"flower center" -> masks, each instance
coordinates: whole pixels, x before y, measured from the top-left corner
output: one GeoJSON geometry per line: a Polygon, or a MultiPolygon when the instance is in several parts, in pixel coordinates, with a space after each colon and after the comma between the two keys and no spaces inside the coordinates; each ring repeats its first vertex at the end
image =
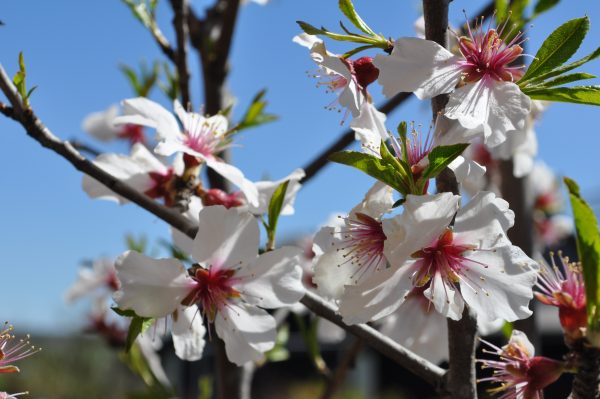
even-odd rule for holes
{"type": "Polygon", "coordinates": [[[152,198],[163,198],[166,206],[173,206],[174,197],[172,187],[172,183],[175,177],[173,168],[169,168],[166,173],[156,172],[149,172],[148,174],[152,181],[151,187],[143,193],[152,198]]]}
{"type": "Polygon", "coordinates": [[[336,250],[340,251],[344,251],[343,258],[345,259],[338,267],[348,264],[353,265],[358,267],[357,271],[350,277],[357,283],[366,272],[371,269],[379,270],[380,266],[386,261],[383,253],[386,237],[381,222],[365,214],[357,212],[354,217],[349,217],[345,219],[345,227],[342,231],[342,246],[336,250]]]}
{"type": "Polygon", "coordinates": [[[211,267],[206,269],[199,265],[194,265],[189,271],[192,278],[196,283],[195,287],[182,302],[183,305],[190,306],[194,304],[200,305],[202,313],[212,322],[214,321],[217,311],[221,310],[231,299],[240,298],[240,293],[233,286],[236,280],[234,277],[235,271],[230,269],[211,267]]]}
{"type": "Polygon", "coordinates": [[[420,250],[412,254],[412,258],[418,258],[418,270],[412,277],[414,286],[421,287],[430,282],[432,276],[439,273],[444,280],[452,285],[456,285],[460,280],[469,282],[485,292],[478,283],[470,280],[463,272],[468,263],[478,263],[465,257],[464,253],[476,249],[475,245],[463,244],[457,243],[454,239],[453,233],[451,229],[447,228],[438,239],[434,240],[431,245],[420,250]]]}
{"type": "MultiPolygon", "coordinates": [[[[475,82],[485,78],[489,78],[499,81],[505,81],[512,82],[517,80],[524,74],[523,70],[524,66],[509,66],[521,56],[523,50],[520,44],[524,42],[522,32],[517,33],[514,38],[507,43],[502,37],[503,30],[507,26],[505,22],[498,33],[495,29],[489,29],[485,34],[482,30],[481,23],[475,26],[475,31],[468,29],[469,37],[459,37],[459,49],[464,58],[461,63],[465,82],[475,82]]],[[[510,35],[512,31],[509,31],[506,36],[510,35]]]]}
{"type": "Polygon", "coordinates": [[[143,126],[139,125],[131,124],[127,124],[122,127],[118,134],[118,137],[129,141],[131,145],[138,143],[145,143],[145,137],[144,130],[143,126]]]}
{"type": "Polygon", "coordinates": [[[189,130],[184,132],[185,136],[184,141],[184,145],[201,154],[209,158],[213,157],[215,153],[223,149],[224,135],[218,134],[213,124],[209,123],[208,119],[194,118],[193,126],[189,126],[189,130]]]}

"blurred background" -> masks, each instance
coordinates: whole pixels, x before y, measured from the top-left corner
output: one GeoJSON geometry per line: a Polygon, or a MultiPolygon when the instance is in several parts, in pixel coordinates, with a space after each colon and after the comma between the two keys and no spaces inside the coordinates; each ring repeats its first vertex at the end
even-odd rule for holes
{"type": "MultiPolygon", "coordinates": [[[[114,258],[128,248],[124,236],[147,239],[150,253],[162,254],[160,239],[170,237],[166,224],[133,205],[118,206],[110,202],[90,200],[81,189],[81,176],[70,164],[31,140],[15,122],[1,118],[0,131],[4,149],[0,164],[3,180],[0,198],[0,260],[1,284],[0,319],[15,325],[17,335],[32,334],[32,341],[45,349],[27,361],[20,376],[0,377],[0,386],[15,392],[29,390],[33,398],[120,398],[143,384],[100,339],[80,333],[88,324],[89,300],[66,305],[63,294],[74,281],[80,264],[101,257],[114,258]]],[[[128,152],[127,143],[108,144],[96,142],[80,129],[84,117],[134,95],[119,66],[127,65],[137,69],[139,63],[165,59],[148,32],[121,1],[61,1],[5,0],[0,15],[0,61],[10,74],[16,72],[18,51],[24,51],[30,85],[38,86],[31,99],[32,107],[53,133],[63,139],[78,139],[106,152],[128,152]]],[[[233,162],[252,180],[281,178],[309,161],[348,127],[340,125],[341,115],[323,108],[333,100],[305,74],[315,68],[306,50],[290,41],[299,31],[296,19],[335,30],[341,17],[336,0],[274,0],[264,7],[251,2],[241,8],[233,42],[229,89],[238,102],[233,115],[239,117],[258,90],[267,88],[268,111],[280,117],[276,122],[242,133],[233,150],[233,162]]],[[[537,126],[540,157],[558,173],[577,179],[585,196],[594,206],[600,205],[600,185],[593,161],[600,142],[597,108],[554,103],[537,126]]],[[[295,215],[280,219],[280,236],[289,241],[312,235],[333,213],[349,211],[363,196],[372,180],[351,168],[330,164],[301,190],[297,198],[295,215]]],[[[274,398],[315,397],[323,381],[303,356],[303,342],[292,342],[292,366],[284,368],[273,362],[258,371],[255,384],[259,397],[274,398]],[[277,381],[295,381],[277,389],[277,381]]],[[[365,350],[358,363],[361,370],[341,397],[374,398],[428,397],[426,387],[418,385],[401,396],[397,387],[401,379],[416,379],[365,350]]],[[[575,58],[594,51],[600,32],[600,3],[581,0],[564,0],[528,27],[527,51],[533,54],[547,35],[566,20],[587,15],[591,18],[591,31],[575,58]]],[[[362,17],[377,31],[391,37],[414,36],[414,22],[420,15],[419,0],[354,0],[362,17]]],[[[388,128],[403,120],[429,125],[429,104],[412,98],[389,116],[388,128]]],[[[453,0],[449,17],[454,27],[464,23],[463,8],[469,16],[483,7],[483,1],[453,0]]],[[[190,58],[192,101],[197,107],[202,103],[198,59],[190,58]]],[[[159,1],[157,17],[164,34],[173,42],[170,8],[159,1]]],[[[156,88],[149,97],[170,108],[168,99],[156,88]]],[[[325,345],[324,357],[335,365],[338,353],[325,345]]],[[[199,16],[210,2],[190,0],[199,16]]],[[[560,347],[560,337],[543,341],[550,351],[560,347]]],[[[584,68],[589,72],[599,71],[599,59],[584,68]]],[[[169,368],[178,384],[179,373],[181,364],[169,368]]],[[[379,87],[371,91],[377,103],[383,101],[379,87]]],[[[333,42],[331,50],[342,53],[344,48],[333,42]]]]}

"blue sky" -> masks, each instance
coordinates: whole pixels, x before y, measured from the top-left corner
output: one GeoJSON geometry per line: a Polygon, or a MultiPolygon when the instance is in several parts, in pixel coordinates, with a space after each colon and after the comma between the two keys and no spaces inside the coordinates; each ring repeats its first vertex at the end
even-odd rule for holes
{"type": "MultiPolygon", "coordinates": [[[[104,256],[116,256],[125,250],[124,233],[144,234],[151,239],[167,236],[167,227],[160,220],[133,205],[119,206],[112,203],[89,199],[81,189],[81,175],[62,159],[30,139],[16,123],[0,118],[0,132],[4,149],[0,164],[3,171],[3,187],[0,199],[0,252],[1,292],[0,319],[10,320],[21,329],[59,333],[71,332],[86,321],[81,317],[88,304],[64,305],[62,294],[74,280],[80,260],[104,256]]],[[[120,1],[60,1],[6,0],[0,18],[5,24],[0,30],[0,61],[11,74],[15,71],[18,52],[24,50],[30,85],[39,85],[31,101],[36,112],[52,131],[61,138],[85,140],[106,151],[126,152],[126,146],[95,143],[80,130],[82,118],[90,112],[101,110],[133,94],[117,66],[121,63],[136,66],[142,60],[164,59],[150,36],[120,1]]],[[[250,4],[242,8],[233,46],[230,88],[239,100],[237,116],[258,90],[268,88],[269,111],[280,116],[279,122],[243,133],[233,153],[233,161],[254,181],[263,177],[280,178],[305,163],[335,139],[343,129],[340,125],[341,115],[322,109],[332,100],[307,77],[304,71],[314,69],[306,50],[292,43],[291,38],[299,31],[294,21],[301,20],[335,29],[340,16],[336,0],[274,0],[266,7],[250,4]]],[[[598,177],[592,161],[600,144],[597,107],[556,104],[545,115],[538,128],[540,156],[557,171],[578,180],[587,196],[598,198],[598,177]]],[[[281,235],[309,234],[334,211],[347,211],[363,196],[372,181],[355,170],[331,164],[299,193],[295,215],[281,220],[281,235]]],[[[392,37],[413,35],[413,23],[419,14],[419,0],[356,0],[355,4],[363,17],[374,29],[392,37]]],[[[553,29],[567,20],[587,14],[591,20],[591,30],[578,55],[586,55],[598,45],[591,40],[600,37],[600,3],[581,0],[564,0],[556,8],[536,20],[530,31],[529,52],[534,52],[553,29]]],[[[391,116],[390,127],[402,119],[428,124],[428,104],[413,98],[391,116]]],[[[451,19],[456,26],[464,20],[461,9],[471,13],[481,8],[482,1],[454,0],[451,4],[451,19]]],[[[197,59],[191,57],[193,103],[197,108],[202,102],[197,59]]],[[[163,3],[159,8],[159,23],[168,37],[172,38],[170,9],[163,3]]],[[[154,90],[152,98],[170,107],[160,90],[154,90]]],[[[585,66],[585,72],[599,72],[600,61],[585,66]]],[[[209,2],[190,0],[199,12],[209,2]]],[[[376,87],[373,94],[381,102],[380,89],[376,87]]],[[[333,50],[342,51],[344,47],[332,45],[333,50]]]]}

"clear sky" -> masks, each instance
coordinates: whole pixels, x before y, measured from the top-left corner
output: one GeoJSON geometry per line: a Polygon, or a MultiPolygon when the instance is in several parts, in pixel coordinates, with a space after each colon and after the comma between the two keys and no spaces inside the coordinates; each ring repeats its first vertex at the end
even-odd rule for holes
{"type": "MultiPolygon", "coordinates": [[[[82,315],[88,304],[84,303],[74,307],[63,303],[62,294],[75,279],[80,260],[104,256],[116,256],[125,250],[124,233],[144,234],[150,238],[167,237],[167,228],[163,222],[133,205],[119,206],[113,203],[89,199],[81,189],[81,175],[64,160],[31,140],[16,123],[0,117],[0,136],[3,141],[3,155],[0,159],[3,181],[0,198],[0,293],[0,319],[10,320],[21,329],[59,333],[72,331],[85,322],[82,315]]],[[[60,138],[85,140],[106,151],[126,152],[126,145],[103,145],[86,136],[79,127],[84,116],[133,95],[117,66],[121,63],[135,66],[142,60],[164,59],[151,37],[119,0],[90,1],[72,0],[51,1],[5,0],[0,17],[6,26],[0,27],[0,61],[11,75],[16,69],[18,51],[24,51],[30,85],[39,85],[31,100],[34,109],[51,130],[60,138]]],[[[249,4],[242,8],[233,46],[230,89],[239,100],[237,116],[256,92],[264,87],[268,89],[269,110],[281,118],[275,123],[243,133],[233,153],[233,161],[254,181],[264,177],[279,178],[304,164],[341,134],[340,115],[323,109],[333,99],[315,86],[304,72],[314,68],[305,49],[292,43],[291,39],[298,31],[296,19],[336,29],[340,16],[336,0],[274,0],[267,7],[249,4]]],[[[597,168],[594,163],[600,141],[598,107],[555,104],[545,115],[538,128],[539,155],[557,171],[577,179],[590,199],[600,199],[597,168]]],[[[309,234],[334,211],[347,211],[360,200],[371,183],[370,179],[349,168],[331,164],[299,193],[295,215],[281,220],[281,235],[309,234]]],[[[596,1],[562,0],[561,4],[538,19],[530,30],[529,52],[533,53],[552,30],[569,19],[587,14],[591,19],[591,31],[577,55],[581,57],[594,49],[600,36],[600,3],[596,1]]],[[[362,16],[377,31],[394,38],[413,35],[413,23],[419,15],[420,2],[416,0],[354,0],[362,16]]],[[[428,104],[414,98],[392,115],[389,127],[404,119],[428,124],[428,104]]],[[[457,26],[464,21],[461,9],[472,15],[484,5],[483,1],[453,0],[450,20],[457,26]]],[[[202,102],[197,60],[191,57],[192,99],[196,107],[202,102]]],[[[170,11],[165,3],[159,7],[159,23],[166,35],[172,39],[170,11]]],[[[170,108],[169,103],[157,88],[151,97],[170,108]]],[[[585,72],[600,72],[598,60],[584,67],[585,72]]],[[[208,2],[190,0],[200,14],[208,2]]],[[[380,88],[374,87],[374,97],[381,102],[380,88]]],[[[342,52],[343,47],[333,44],[332,49],[342,52]]]]}

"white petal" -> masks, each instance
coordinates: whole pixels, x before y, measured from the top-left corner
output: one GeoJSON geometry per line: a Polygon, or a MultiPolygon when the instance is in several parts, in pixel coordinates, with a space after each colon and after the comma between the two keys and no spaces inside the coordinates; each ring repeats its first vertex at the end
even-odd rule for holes
{"type": "Polygon", "coordinates": [[[199,360],[202,356],[205,344],[204,336],[206,331],[202,321],[202,317],[199,313],[199,309],[195,306],[189,307],[180,307],[177,313],[177,318],[173,320],[172,333],[173,343],[176,355],[181,359],[187,361],[194,361],[199,360]]]}
{"type": "Polygon", "coordinates": [[[185,269],[181,263],[174,259],[153,259],[133,251],[127,251],[116,260],[117,277],[121,284],[121,289],[114,294],[114,298],[121,309],[133,309],[137,315],[144,317],[162,317],[174,312],[193,286],[193,281],[188,277],[185,269]]]}
{"type": "Polygon", "coordinates": [[[447,192],[442,194],[417,196],[408,195],[404,204],[404,210],[402,214],[390,219],[385,219],[382,225],[387,238],[384,247],[384,253],[391,264],[400,267],[409,259],[411,254],[431,244],[449,225],[457,210],[460,197],[447,192]]]}
{"type": "Polygon", "coordinates": [[[314,35],[310,35],[306,33],[301,33],[301,34],[294,36],[292,40],[293,42],[298,44],[311,50],[315,43],[322,43],[322,40],[318,38],[318,37],[314,35]]]}
{"type": "Polygon", "coordinates": [[[516,84],[509,82],[496,82],[490,78],[481,80],[472,84],[467,84],[453,92],[446,107],[445,115],[449,118],[456,119],[465,127],[471,129],[483,126],[486,144],[491,147],[498,145],[505,141],[507,132],[523,128],[527,116],[530,110],[531,101],[528,96],[522,93],[516,84]]]}
{"type": "Polygon", "coordinates": [[[460,282],[462,295],[469,306],[483,321],[493,321],[499,318],[510,322],[520,319],[526,318],[532,314],[528,307],[529,303],[533,296],[532,288],[537,278],[537,264],[523,253],[520,248],[510,245],[494,248],[494,251],[475,251],[465,256],[472,260],[463,271],[467,279],[460,282]]]}
{"type": "Polygon", "coordinates": [[[199,214],[199,229],[194,241],[194,246],[192,252],[193,257],[197,262],[206,266],[236,268],[241,264],[252,263],[258,255],[259,237],[259,230],[257,222],[250,213],[240,211],[234,208],[228,209],[222,206],[210,206],[202,209],[199,214]]]}
{"type": "Polygon", "coordinates": [[[299,301],[304,295],[305,291],[302,281],[302,270],[300,263],[301,249],[294,247],[282,247],[273,251],[267,252],[259,256],[255,263],[240,270],[235,276],[242,281],[237,285],[247,303],[270,309],[291,305],[299,301]]]}
{"type": "Polygon", "coordinates": [[[258,191],[256,187],[252,182],[245,178],[242,172],[234,166],[221,161],[210,159],[206,159],[207,166],[225,178],[238,187],[244,194],[249,204],[255,206],[259,205],[258,191]]]}
{"type": "Polygon", "coordinates": [[[454,172],[458,183],[461,184],[466,180],[476,180],[480,179],[485,175],[486,169],[485,167],[480,165],[476,162],[472,160],[464,158],[463,156],[459,156],[447,166],[454,172]]]}
{"type": "MultiPolygon", "coordinates": [[[[186,235],[175,228],[174,227],[170,227],[172,235],[173,243],[176,247],[185,252],[186,254],[191,255],[193,251],[193,240],[186,235]]],[[[188,205],[188,209],[183,215],[197,225],[198,225],[199,216],[199,212],[203,207],[200,197],[193,196],[190,200],[188,205]]]]}
{"type": "Polygon", "coordinates": [[[535,353],[535,349],[524,332],[517,330],[513,330],[510,337],[508,345],[518,346],[520,348],[524,351],[527,357],[534,357],[535,353]]]}
{"type": "Polygon", "coordinates": [[[374,65],[380,69],[378,81],[383,87],[383,94],[387,97],[391,97],[400,92],[413,92],[420,99],[430,98],[437,95],[452,92],[461,78],[461,69],[457,62],[461,59],[433,41],[415,38],[401,38],[396,41],[392,52],[390,56],[377,55],[374,60],[374,65]]]}
{"type": "Polygon", "coordinates": [[[276,335],[276,320],[264,310],[259,308],[241,303],[236,304],[230,304],[221,311],[218,312],[215,321],[215,326],[217,334],[225,343],[225,347],[228,359],[239,366],[250,361],[260,361],[263,357],[263,353],[273,348],[275,343],[276,335]]]}
{"type": "Polygon", "coordinates": [[[272,196],[278,186],[287,181],[289,181],[285,195],[281,212],[281,215],[292,215],[294,212],[294,204],[296,195],[301,187],[300,181],[305,175],[304,169],[298,168],[293,171],[292,173],[285,177],[276,181],[261,181],[254,183],[257,189],[259,198],[259,206],[248,205],[248,211],[255,215],[261,215],[266,213],[272,196]]]}
{"type": "Polygon", "coordinates": [[[138,164],[143,171],[148,172],[154,172],[165,173],[169,170],[164,164],[141,143],[135,143],[132,147],[130,156],[132,160],[138,164]]]}
{"type": "Polygon", "coordinates": [[[437,311],[446,317],[450,318],[453,320],[460,320],[464,309],[464,302],[461,293],[457,292],[455,288],[444,279],[438,271],[432,277],[430,287],[425,290],[423,295],[431,301],[437,311]]]}
{"type": "Polygon", "coordinates": [[[385,126],[386,116],[384,113],[378,111],[375,106],[367,101],[364,101],[361,107],[359,116],[353,119],[350,126],[355,132],[355,139],[360,140],[363,151],[379,156],[381,140],[385,141],[390,137],[385,126]]]}
{"type": "Polygon", "coordinates": [[[155,128],[158,136],[160,140],[169,139],[173,139],[182,135],[179,125],[173,114],[157,103],[142,97],[127,99],[122,102],[123,110],[123,116],[115,118],[114,124],[122,124],[131,123],[155,128]]]}
{"type": "Polygon", "coordinates": [[[390,212],[394,203],[393,194],[393,190],[383,182],[377,182],[369,189],[362,202],[353,208],[350,213],[352,218],[357,213],[362,213],[379,220],[384,214],[390,212]]]}
{"type": "Polygon", "coordinates": [[[448,359],[448,342],[447,319],[435,310],[426,299],[421,296],[409,296],[403,304],[392,314],[385,319],[381,328],[381,332],[408,349],[436,364],[448,359]]]}
{"type": "Polygon", "coordinates": [[[338,100],[339,104],[343,107],[348,109],[351,113],[353,117],[359,117],[361,110],[361,104],[366,101],[357,84],[351,76],[346,85],[339,95],[338,100]]]}
{"type": "Polygon", "coordinates": [[[319,232],[322,234],[334,234],[338,238],[336,246],[330,247],[317,259],[314,265],[314,274],[312,278],[312,282],[317,285],[317,290],[319,294],[328,299],[339,299],[342,295],[346,285],[357,284],[357,272],[359,268],[355,263],[348,262],[344,255],[347,253],[340,249],[339,239],[340,233],[333,228],[329,227],[325,227],[319,232]]]}
{"type": "Polygon", "coordinates": [[[95,290],[107,284],[108,277],[111,269],[114,271],[114,262],[108,259],[99,259],[94,262],[94,267],[93,269],[86,267],[79,270],[78,279],[68,290],[65,294],[65,301],[71,302],[84,296],[89,295],[95,290]],[[101,263],[104,266],[96,266],[101,263]],[[100,270],[100,268],[106,268],[106,270],[100,270]]]}
{"type": "Polygon", "coordinates": [[[341,299],[340,304],[339,311],[343,318],[345,323],[350,324],[364,323],[373,320],[377,320],[390,314],[396,310],[404,301],[406,296],[413,287],[411,277],[416,270],[414,262],[403,265],[404,266],[398,268],[394,267],[390,267],[373,274],[369,279],[359,285],[353,286],[347,286],[341,299]]]}
{"type": "Polygon", "coordinates": [[[118,106],[113,105],[104,111],[92,113],[85,117],[82,123],[82,129],[95,138],[101,141],[109,141],[114,139],[117,137],[118,129],[113,126],[113,121],[118,114],[118,106]]]}

